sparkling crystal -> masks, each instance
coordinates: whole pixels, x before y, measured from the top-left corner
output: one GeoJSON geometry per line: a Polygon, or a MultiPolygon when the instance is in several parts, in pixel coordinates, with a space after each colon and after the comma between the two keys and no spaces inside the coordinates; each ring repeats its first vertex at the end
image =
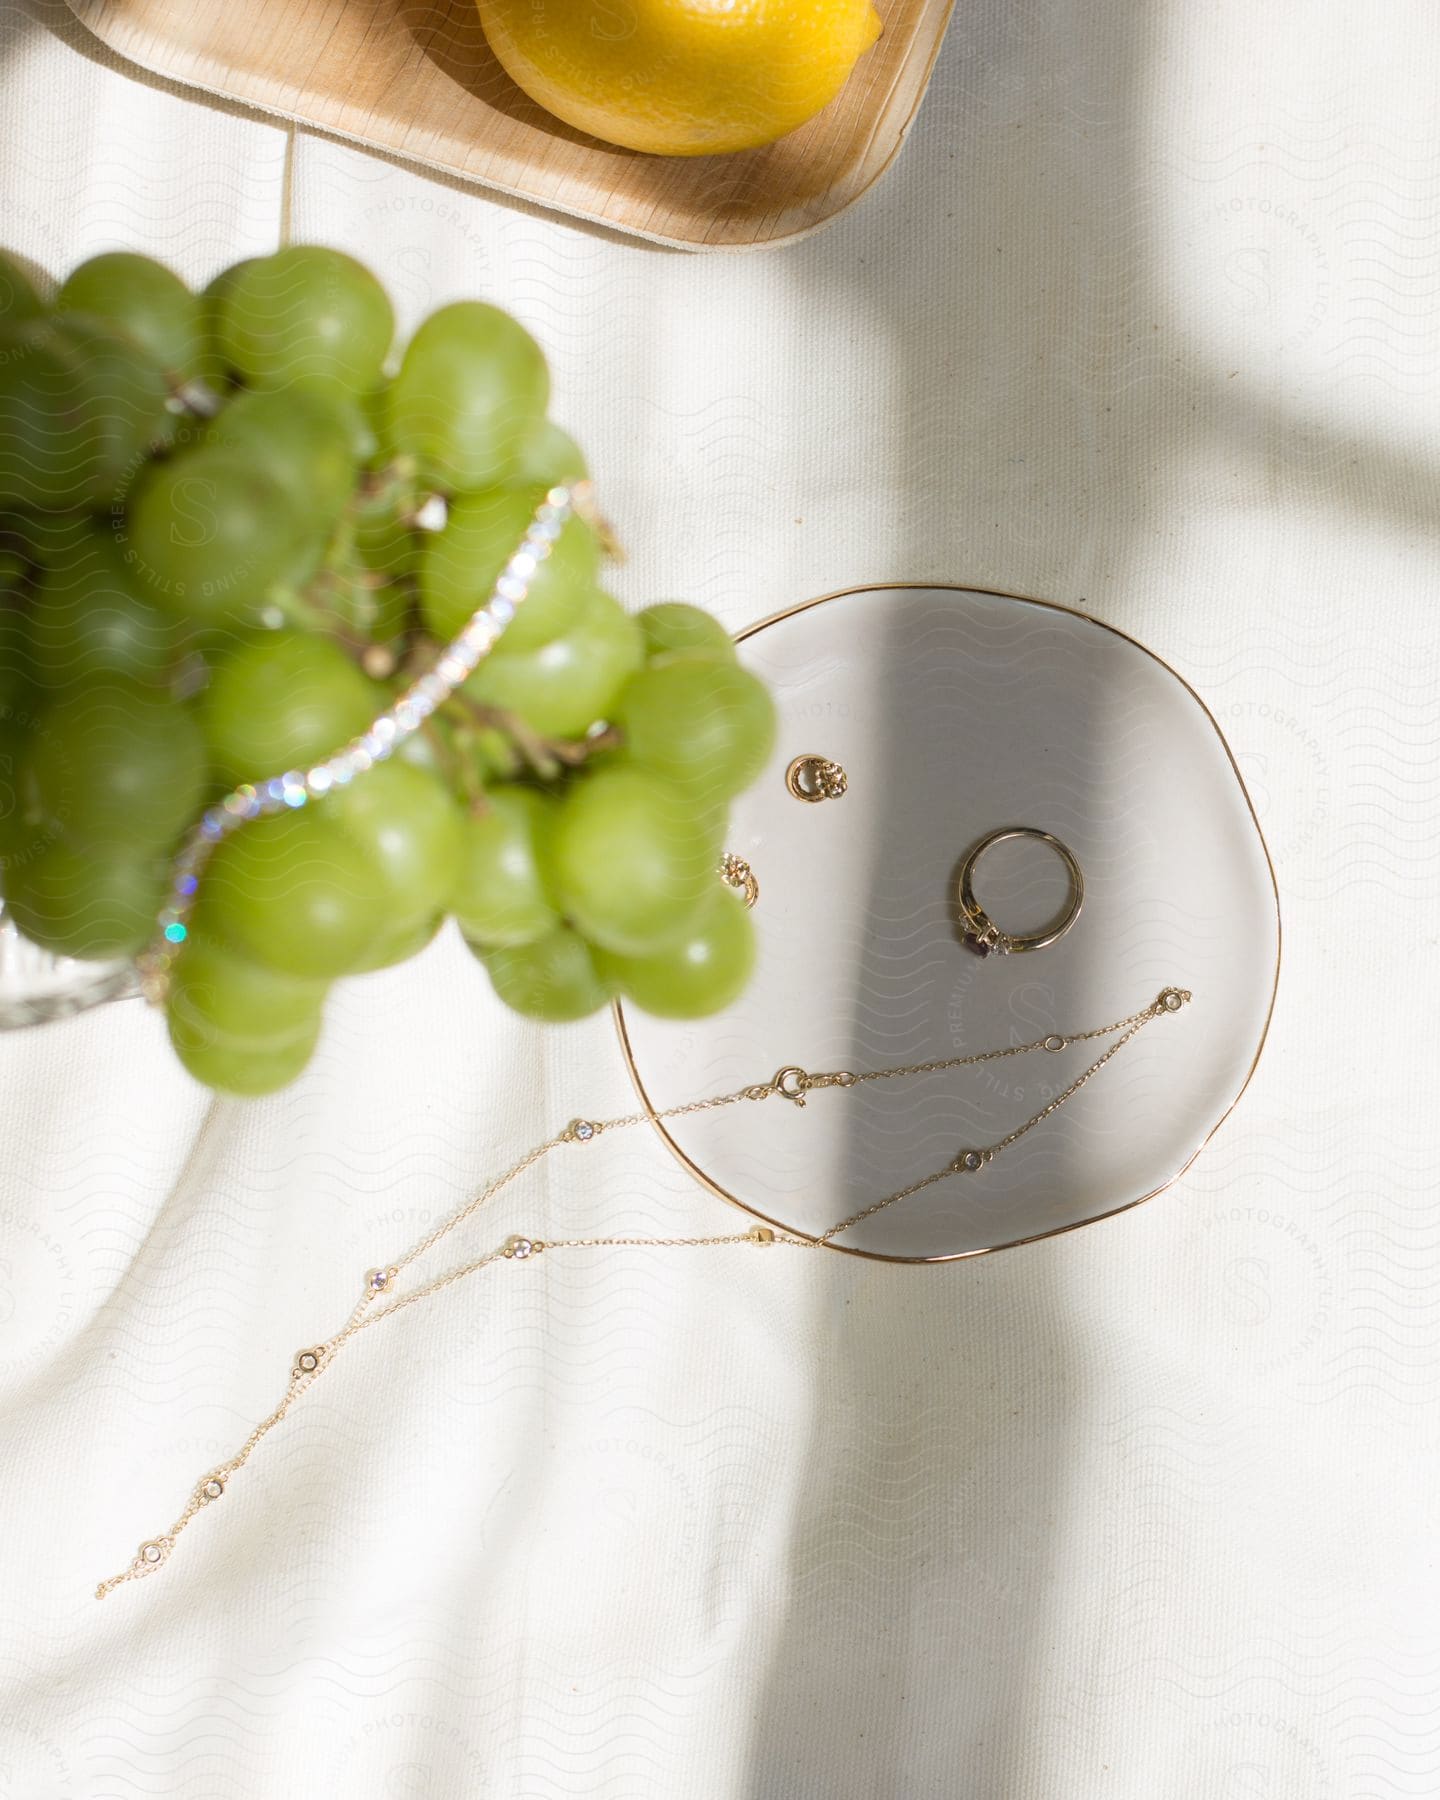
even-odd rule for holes
{"type": "Polygon", "coordinates": [[[446,674],[445,669],[446,658],[442,658],[436,670],[422,677],[416,685],[414,692],[416,698],[428,701],[432,706],[440,704],[446,698],[453,679],[446,674]]]}
{"type": "Polygon", "coordinates": [[[424,715],[418,710],[416,699],[407,695],[398,701],[393,709],[394,719],[399,729],[407,733],[414,730],[424,715]]]}
{"type": "Polygon", "coordinates": [[[368,1279],[368,1285],[373,1291],[380,1292],[388,1285],[390,1278],[389,1270],[377,1269],[370,1272],[368,1279]]]}
{"type": "Polygon", "coordinates": [[[516,609],[514,601],[498,596],[491,600],[486,610],[489,617],[497,626],[503,627],[513,619],[516,609]]]}
{"type": "Polygon", "coordinates": [[[292,770],[285,773],[281,778],[281,795],[284,805],[292,809],[300,808],[308,802],[309,796],[305,778],[299,771],[292,770]]]}
{"type": "Polygon", "coordinates": [[[506,574],[526,583],[534,574],[538,565],[538,559],[533,552],[522,549],[512,555],[506,567],[506,574]]]}
{"type": "Polygon", "coordinates": [[[512,1239],[510,1249],[512,1256],[517,1259],[527,1259],[533,1254],[534,1246],[532,1240],[521,1236],[512,1239]]]}
{"type": "Polygon", "coordinates": [[[212,808],[203,815],[199,828],[200,832],[207,840],[217,840],[225,834],[225,824],[223,814],[212,808]]]}
{"type": "Polygon", "coordinates": [[[440,659],[433,674],[424,678],[424,683],[435,683],[437,703],[447,697],[449,690],[460,683],[470,671],[470,666],[458,650],[451,648],[440,659]]]}
{"type": "Polygon", "coordinates": [[[148,1543],[141,1548],[141,1555],[144,1561],[151,1564],[157,1564],[162,1558],[163,1552],[161,1546],[155,1543],[148,1543]]]}
{"type": "Polygon", "coordinates": [[[216,1478],[211,1478],[204,1485],[202,1491],[205,1497],[210,1500],[214,1500],[222,1495],[224,1490],[223,1482],[216,1478]]]}
{"type": "Polygon", "coordinates": [[[524,599],[528,591],[528,580],[522,580],[511,574],[503,574],[496,582],[495,592],[502,598],[518,603],[524,599]]]}
{"type": "Polygon", "coordinates": [[[306,777],[306,785],[313,796],[319,797],[329,792],[335,782],[335,775],[331,768],[323,764],[309,770],[306,777]]]}
{"type": "Polygon", "coordinates": [[[558,517],[542,517],[530,532],[528,540],[538,553],[548,551],[549,546],[558,538],[563,528],[564,521],[558,517]]]}
{"type": "Polygon", "coordinates": [[[983,958],[991,955],[991,945],[979,937],[972,934],[965,937],[965,948],[975,955],[983,958]]]}

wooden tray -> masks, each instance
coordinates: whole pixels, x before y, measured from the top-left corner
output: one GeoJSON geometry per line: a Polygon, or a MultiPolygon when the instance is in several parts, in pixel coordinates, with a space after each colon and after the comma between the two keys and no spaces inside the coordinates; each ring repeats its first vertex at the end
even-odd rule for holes
{"type": "Polygon", "coordinates": [[[565,127],[516,90],[488,50],[471,0],[68,0],[77,17],[116,53],[160,75],[582,218],[674,246],[697,249],[754,247],[792,239],[837,216],[876,180],[897,154],[923,95],[954,0],[877,0],[885,27],[836,101],[813,121],[770,147],[728,156],[665,159],[611,147],[565,127]]]}

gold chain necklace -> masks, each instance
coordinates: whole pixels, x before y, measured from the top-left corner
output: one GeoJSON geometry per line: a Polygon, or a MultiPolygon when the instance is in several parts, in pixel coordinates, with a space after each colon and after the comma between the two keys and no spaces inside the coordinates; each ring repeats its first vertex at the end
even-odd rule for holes
{"type": "Polygon", "coordinates": [[[152,1573],[168,1558],[180,1534],[197,1514],[219,1498],[259,1444],[356,1334],[500,1261],[525,1262],[546,1251],[619,1247],[696,1248],[729,1245],[829,1248],[842,1233],[900,1201],[956,1174],[975,1174],[1055,1112],[1092,1079],[1150,1020],[1179,1011],[1192,996],[1188,990],[1170,987],[1146,1008],[1107,1025],[990,1051],[864,1072],[809,1073],[797,1065],[785,1065],[771,1080],[714,1097],[604,1120],[575,1119],[560,1133],[536,1146],[402,1255],[367,1272],[362,1294],[344,1325],[331,1337],[296,1353],[285,1392],[277,1408],[254,1428],[237,1452],[198,1480],[180,1516],[165,1534],[141,1543],[129,1568],[97,1585],[97,1599],[123,1583],[152,1573]],[[514,1233],[500,1245],[404,1294],[392,1293],[398,1277],[499,1193],[552,1151],[566,1145],[587,1144],[607,1132],[729,1106],[741,1101],[761,1102],[777,1097],[803,1108],[810,1093],[969,1067],[1040,1051],[1057,1053],[1074,1044],[1120,1033],[1119,1037],[1044,1107],[992,1145],[961,1149],[943,1168],[838,1221],[813,1238],[758,1224],[743,1232],[691,1238],[605,1236],[546,1239],[514,1233]]]}

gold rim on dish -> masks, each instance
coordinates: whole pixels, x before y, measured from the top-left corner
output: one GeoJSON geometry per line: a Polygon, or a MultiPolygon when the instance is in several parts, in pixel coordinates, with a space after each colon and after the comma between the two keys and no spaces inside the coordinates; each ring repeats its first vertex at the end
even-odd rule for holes
{"type": "Polygon", "coordinates": [[[909,1266],[963,1261],[1063,1235],[1119,1215],[1165,1192],[1182,1178],[1230,1116],[1248,1088],[1266,1044],[1278,990],[1283,943],[1278,884],[1273,863],[1254,805],[1231,747],[1211,709],[1185,677],[1140,640],[1075,606],[992,588],[976,588],[957,583],[908,581],[864,584],[827,593],[773,613],[736,634],[737,645],[773,626],[834,600],[867,594],[919,591],[989,596],[1070,614],[1140,650],[1167,671],[1192,698],[1209,723],[1225,753],[1256,832],[1270,880],[1276,931],[1276,955],[1268,1002],[1255,1054],[1231,1101],[1184,1162],[1165,1181],[1136,1198],[1067,1225],[975,1249],[920,1256],[906,1256],[821,1240],[817,1235],[764,1212],[718,1184],[689,1157],[658,1118],[637,1066],[621,1000],[613,1001],[612,1009],[621,1051],[635,1091],[659,1137],[681,1165],[710,1192],[754,1220],[844,1255],[909,1266]]]}

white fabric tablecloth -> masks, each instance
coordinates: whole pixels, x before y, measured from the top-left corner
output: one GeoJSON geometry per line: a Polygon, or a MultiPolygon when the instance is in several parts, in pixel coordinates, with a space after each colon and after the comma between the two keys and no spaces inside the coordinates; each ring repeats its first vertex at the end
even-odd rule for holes
{"type": "MultiPolygon", "coordinates": [[[[1194,682],[1227,730],[1263,817],[1282,888],[1286,960],[1270,1044],[1243,1104],[1178,1189],[1115,1222],[981,1262],[919,1271],[789,1253],[628,1251],[492,1272],[357,1343],[151,1582],[91,1596],[276,1399],[290,1353],[343,1318],[363,1270],[572,1113],[623,1108],[628,1088],[607,1022],[542,1034],[503,1013],[454,944],[342,994],[316,1067],[290,1094],[252,1107],[211,1102],[173,1066],[157,1019],[134,1003],[0,1041],[0,1794],[11,1800],[397,1799],[796,1800],[1387,1800],[1440,1793],[1440,1584],[1436,1571],[1440,1227],[1432,1204],[1437,1026],[1437,374],[1440,370],[1440,32],[1429,4],[962,1],[911,143],[883,183],[830,230],[779,252],[702,258],[609,238],[179,92],[122,68],[46,2],[0,13],[1,238],[55,270],[122,243],[161,255],[195,281],[290,234],[345,245],[383,273],[408,326],[449,297],[487,294],[535,329],[632,553],[619,585],[629,603],[684,594],[738,625],[812,593],[898,577],[983,583],[1075,603],[1138,635],[1194,682]]],[[[731,1223],[642,1133],[545,1172],[500,1207],[494,1230],[705,1232],[731,1223]]]]}

